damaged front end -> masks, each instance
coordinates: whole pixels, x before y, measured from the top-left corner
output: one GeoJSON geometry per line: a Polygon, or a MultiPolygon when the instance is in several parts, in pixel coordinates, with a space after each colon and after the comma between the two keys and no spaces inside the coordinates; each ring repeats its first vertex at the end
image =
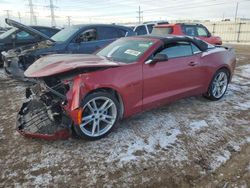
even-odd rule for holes
{"type": "Polygon", "coordinates": [[[67,102],[66,98],[66,94],[69,88],[65,84],[60,81],[57,81],[51,80],[48,82],[44,81],[40,81],[40,83],[36,84],[31,87],[26,89],[26,102],[24,102],[17,116],[17,131],[21,134],[26,137],[33,138],[39,138],[47,140],[68,139],[71,135],[71,131],[72,121],[68,116],[62,106],[67,102]],[[53,87],[47,84],[53,82],[53,87]]]}
{"type": "Polygon", "coordinates": [[[47,50],[55,44],[49,41],[43,41],[36,44],[29,45],[10,50],[6,52],[2,52],[2,58],[4,62],[4,70],[6,74],[7,75],[19,80],[26,81],[31,80],[27,78],[24,75],[25,70],[38,59],[43,56],[49,53],[49,52],[45,51],[47,50]]]}

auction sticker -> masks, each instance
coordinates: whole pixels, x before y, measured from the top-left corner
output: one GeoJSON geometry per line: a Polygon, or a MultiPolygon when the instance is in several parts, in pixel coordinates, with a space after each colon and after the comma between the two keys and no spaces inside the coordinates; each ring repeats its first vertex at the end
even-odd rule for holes
{"type": "Polygon", "coordinates": [[[135,56],[137,56],[141,54],[141,52],[135,50],[129,49],[127,49],[124,53],[135,56]]]}

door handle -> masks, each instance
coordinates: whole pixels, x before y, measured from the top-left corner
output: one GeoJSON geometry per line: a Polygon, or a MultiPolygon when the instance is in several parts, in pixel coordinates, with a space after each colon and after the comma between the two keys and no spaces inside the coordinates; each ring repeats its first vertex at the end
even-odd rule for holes
{"type": "Polygon", "coordinates": [[[192,66],[196,66],[198,64],[195,62],[191,62],[187,65],[192,66]]]}

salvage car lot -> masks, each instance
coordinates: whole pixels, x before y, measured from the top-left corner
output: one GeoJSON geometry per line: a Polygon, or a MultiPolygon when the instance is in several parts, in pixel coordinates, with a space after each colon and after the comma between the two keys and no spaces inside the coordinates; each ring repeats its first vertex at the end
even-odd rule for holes
{"type": "Polygon", "coordinates": [[[0,187],[13,185],[32,186],[37,185],[46,186],[51,184],[68,186],[107,186],[111,185],[120,186],[162,186],[166,185],[173,186],[206,186],[242,185],[246,187],[250,185],[250,125],[250,58],[248,46],[236,46],[238,63],[233,80],[225,96],[220,101],[212,102],[200,97],[188,98],[154,110],[143,113],[122,121],[108,137],[92,142],[75,139],[61,141],[49,142],[38,140],[25,139],[14,130],[16,114],[24,98],[24,90],[26,85],[5,77],[2,70],[0,77],[1,96],[0,101],[1,107],[0,116],[1,120],[0,129],[0,187]]]}

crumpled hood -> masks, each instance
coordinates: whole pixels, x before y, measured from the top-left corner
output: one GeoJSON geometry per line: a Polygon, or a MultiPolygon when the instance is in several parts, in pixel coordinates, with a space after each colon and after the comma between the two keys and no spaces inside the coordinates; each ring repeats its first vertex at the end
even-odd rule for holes
{"type": "Polygon", "coordinates": [[[32,64],[23,74],[27,77],[34,77],[32,78],[40,77],[44,77],[70,71],[76,69],[95,67],[109,67],[127,65],[126,63],[117,62],[111,61],[103,57],[95,55],[83,54],[55,54],[53,55],[49,55],[39,59],[32,64]]]}
{"type": "Polygon", "coordinates": [[[44,34],[39,31],[32,28],[28,26],[22,24],[13,20],[6,18],[5,20],[6,24],[10,25],[11,26],[15,27],[32,35],[36,35],[40,37],[45,40],[51,40],[49,41],[54,42],[53,40],[44,34]]]}

